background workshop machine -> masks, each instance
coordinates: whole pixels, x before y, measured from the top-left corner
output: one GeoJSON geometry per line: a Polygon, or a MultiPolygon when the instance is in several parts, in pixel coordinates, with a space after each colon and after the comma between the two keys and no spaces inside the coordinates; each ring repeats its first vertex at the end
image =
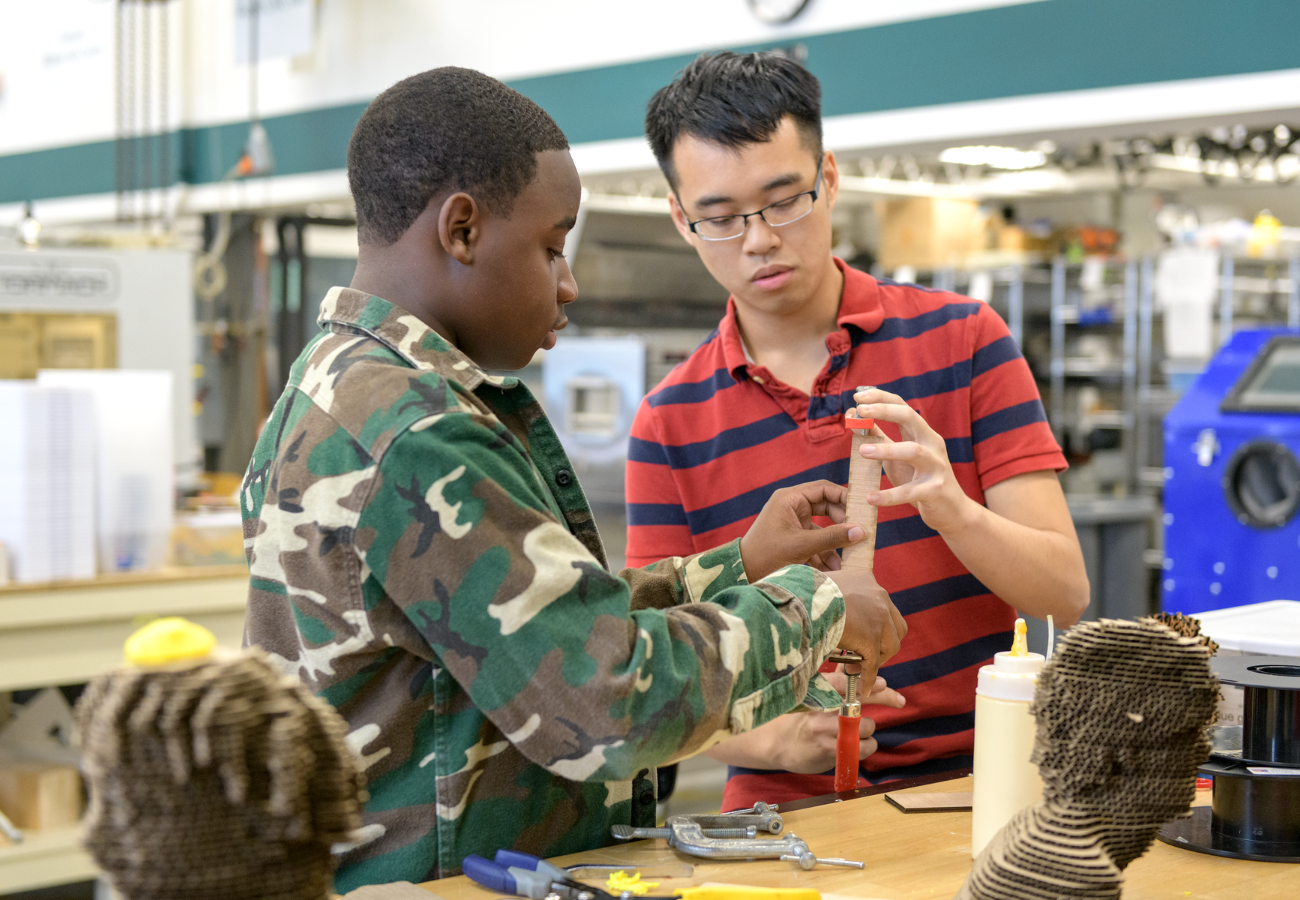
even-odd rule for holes
{"type": "Polygon", "coordinates": [[[1237,332],[1164,420],[1165,472],[1165,553],[1161,608],[1187,614],[1278,599],[1300,599],[1300,363],[1300,330],[1268,329],[1237,332]]]}

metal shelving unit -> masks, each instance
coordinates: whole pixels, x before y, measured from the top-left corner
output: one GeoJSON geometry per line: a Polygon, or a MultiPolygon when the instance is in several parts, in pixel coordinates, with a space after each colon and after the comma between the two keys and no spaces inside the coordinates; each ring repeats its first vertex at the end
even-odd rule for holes
{"type": "MultiPolygon", "coordinates": [[[[1107,261],[1100,285],[1093,283],[1086,303],[1081,264],[1058,258],[1045,265],[1026,265],[999,271],[993,303],[1037,373],[1053,432],[1064,447],[1071,442],[1081,422],[1071,403],[1072,392],[1091,383],[1114,409],[1089,412],[1083,427],[1119,430],[1123,460],[1122,497],[1070,495],[1072,515],[1089,555],[1090,578],[1110,586],[1094,599],[1093,613],[1102,613],[1118,602],[1130,614],[1140,614],[1147,585],[1131,576],[1135,565],[1159,569],[1163,558],[1160,496],[1164,485],[1162,421],[1181,395],[1166,371],[1163,316],[1155,297],[1156,258],[1107,261]],[[1110,342],[1113,353],[1091,356],[1076,349],[1079,339],[1096,334],[1110,342]]],[[[1300,255],[1280,260],[1248,259],[1223,255],[1220,292],[1215,318],[1218,345],[1226,343],[1236,329],[1283,324],[1300,329],[1300,255]]],[[[972,273],[949,268],[930,272],[930,284],[937,289],[968,291],[972,273]]]]}
{"type": "Polygon", "coordinates": [[[1078,281],[1083,268],[1057,257],[1050,266],[1048,400],[1049,418],[1058,441],[1065,445],[1067,429],[1077,424],[1067,408],[1067,386],[1072,382],[1098,384],[1112,393],[1118,385],[1118,409],[1088,414],[1089,426],[1121,430],[1122,444],[1129,472],[1125,487],[1130,491],[1136,488],[1135,461],[1141,458],[1142,430],[1137,412],[1142,391],[1149,387],[1151,334],[1150,295],[1150,260],[1105,263],[1102,284],[1096,289],[1109,303],[1086,310],[1083,303],[1084,290],[1078,281]],[[1100,359],[1068,355],[1070,334],[1090,329],[1112,340],[1119,348],[1118,357],[1100,359]]]}
{"type": "Polygon", "coordinates": [[[935,289],[957,292],[969,291],[973,276],[977,271],[987,273],[990,279],[994,294],[989,303],[1003,316],[1013,339],[1022,346],[1025,319],[1024,288],[1027,270],[1021,265],[1008,265],[990,269],[970,270],[947,267],[936,269],[930,274],[929,286],[935,289]]]}
{"type": "Polygon", "coordinates": [[[1234,331],[1242,328],[1284,324],[1288,327],[1300,329],[1300,255],[1294,255],[1287,259],[1265,259],[1233,256],[1225,254],[1221,262],[1218,325],[1218,345],[1226,344],[1234,331]],[[1285,303],[1285,323],[1280,315],[1285,303]],[[1286,272],[1285,278],[1280,272],[1283,268],[1286,272]]]}
{"type": "MultiPolygon", "coordinates": [[[[1149,469],[1152,442],[1150,432],[1153,419],[1158,429],[1164,415],[1176,400],[1176,395],[1166,390],[1162,395],[1169,397],[1168,405],[1152,403],[1153,396],[1152,379],[1154,319],[1154,267],[1151,258],[1143,258],[1140,263],[1137,281],[1138,288],[1136,381],[1134,415],[1134,452],[1132,465],[1133,487],[1150,486],[1150,478],[1144,475],[1149,469]]],[[[1163,467],[1155,467],[1159,475],[1159,484],[1163,486],[1163,467]]],[[[1158,437],[1153,444],[1162,448],[1162,440],[1158,437]]]]}

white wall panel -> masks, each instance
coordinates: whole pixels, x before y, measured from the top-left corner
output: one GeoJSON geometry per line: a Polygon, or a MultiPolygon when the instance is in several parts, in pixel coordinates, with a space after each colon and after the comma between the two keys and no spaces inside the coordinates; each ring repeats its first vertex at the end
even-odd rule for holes
{"type": "MultiPolygon", "coordinates": [[[[772,26],[755,18],[744,0],[549,0],[318,0],[315,49],[305,57],[264,61],[259,67],[258,106],[263,117],[369,99],[399,79],[438,65],[464,65],[504,79],[585,68],[733,45],[753,43],[1044,0],[817,0],[793,24],[772,26]]],[[[0,155],[112,138],[115,133],[115,0],[0,0],[0,155]]],[[[249,118],[249,66],[236,64],[235,3],[249,0],[170,0],[167,5],[170,42],[170,125],[210,125],[249,118]]],[[[155,38],[154,79],[160,69],[155,38]]]]}

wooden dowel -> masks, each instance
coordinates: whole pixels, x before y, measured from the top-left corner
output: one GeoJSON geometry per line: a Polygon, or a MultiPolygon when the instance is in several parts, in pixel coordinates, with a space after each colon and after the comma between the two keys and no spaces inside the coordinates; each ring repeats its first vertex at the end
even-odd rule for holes
{"type": "MultiPolygon", "coordinates": [[[[862,540],[843,549],[842,564],[845,568],[873,568],[877,526],[878,508],[867,501],[868,495],[879,490],[882,468],[881,460],[862,457],[859,448],[865,443],[882,443],[884,439],[872,433],[853,430],[852,437],[847,499],[846,504],[846,523],[861,525],[866,534],[862,540]]],[[[851,417],[845,421],[853,422],[851,417]]]]}

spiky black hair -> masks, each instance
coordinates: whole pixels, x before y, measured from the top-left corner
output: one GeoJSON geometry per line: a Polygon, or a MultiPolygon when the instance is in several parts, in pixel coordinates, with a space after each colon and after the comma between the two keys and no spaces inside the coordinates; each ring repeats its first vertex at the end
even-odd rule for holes
{"type": "Polygon", "coordinates": [[[509,217],[515,197],[536,177],[538,152],[568,149],[567,139],[551,117],[534,102],[492,77],[471,69],[444,66],[404,79],[381,93],[364,112],[351,137],[347,157],[349,183],[356,204],[359,238],[362,245],[386,246],[398,240],[435,196],[449,190],[468,191],[496,214],[509,217]]]}
{"type": "Polygon", "coordinates": [[[733,148],[768,141],[787,116],[793,119],[808,149],[820,160],[822,150],[821,93],[819,81],[796,60],[777,52],[740,54],[728,51],[700,55],[654,95],[647,106],[646,133],[659,165],[670,184],[676,187],[676,174],[672,162],[672,152],[679,137],[686,134],[733,148]]]}

